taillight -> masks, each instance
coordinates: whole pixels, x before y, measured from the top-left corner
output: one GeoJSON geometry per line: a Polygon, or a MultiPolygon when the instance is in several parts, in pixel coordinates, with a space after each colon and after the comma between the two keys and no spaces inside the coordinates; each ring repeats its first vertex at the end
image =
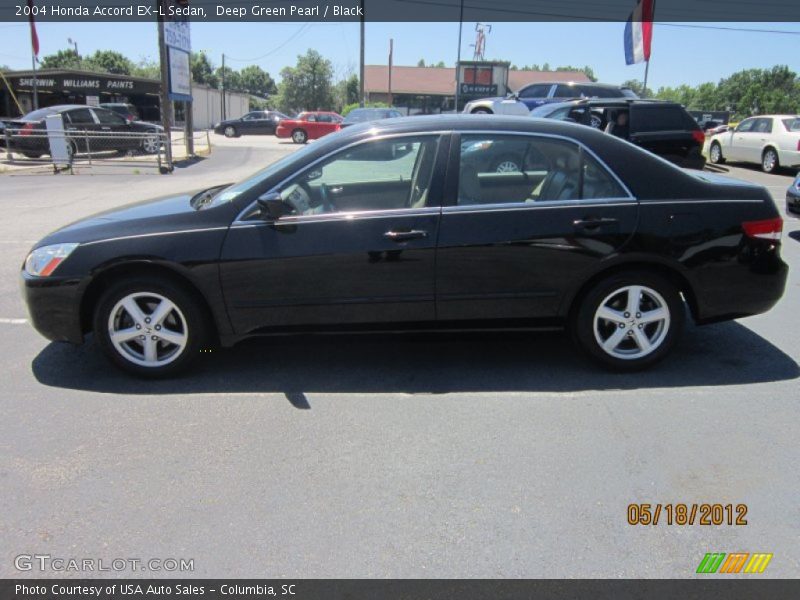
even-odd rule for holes
{"type": "Polygon", "coordinates": [[[780,240],[783,224],[783,219],[777,216],[776,218],[764,220],[742,222],[742,228],[745,234],[751,238],[771,240],[780,240]]]}
{"type": "Polygon", "coordinates": [[[701,130],[697,129],[692,131],[692,135],[695,141],[702,145],[705,141],[705,133],[701,130]]]}
{"type": "Polygon", "coordinates": [[[800,139],[798,139],[797,146],[797,151],[800,152],[800,139]]]}
{"type": "Polygon", "coordinates": [[[32,123],[26,123],[22,128],[20,132],[20,135],[26,136],[32,134],[34,128],[34,124],[32,123]]]}

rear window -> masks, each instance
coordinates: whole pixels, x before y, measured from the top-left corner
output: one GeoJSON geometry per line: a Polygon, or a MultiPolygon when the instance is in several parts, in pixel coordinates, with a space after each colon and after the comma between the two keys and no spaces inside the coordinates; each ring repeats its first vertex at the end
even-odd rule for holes
{"type": "Polygon", "coordinates": [[[616,98],[623,97],[624,91],[619,89],[603,87],[581,86],[581,91],[586,97],[609,98],[616,98]]]}
{"type": "Polygon", "coordinates": [[[782,121],[787,131],[796,132],[800,132],[800,116],[795,118],[791,118],[783,119],[782,121]]]}
{"type": "Polygon", "coordinates": [[[698,128],[697,123],[680,106],[633,106],[631,113],[631,128],[638,132],[669,131],[677,131],[693,130],[698,128]]]}

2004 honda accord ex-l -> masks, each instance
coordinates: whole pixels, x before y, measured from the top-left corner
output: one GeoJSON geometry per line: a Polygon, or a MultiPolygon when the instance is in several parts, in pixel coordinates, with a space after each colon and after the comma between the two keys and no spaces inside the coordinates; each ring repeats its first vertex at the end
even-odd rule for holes
{"type": "Polygon", "coordinates": [[[567,327],[580,348],[608,367],[631,370],[654,364],[674,347],[688,310],[698,324],[757,314],[769,310],[783,294],[788,268],[779,256],[782,219],[766,188],[706,173],[685,171],[627,142],[581,125],[527,118],[462,116],[400,118],[354,126],[298,151],[240,183],[131,205],[77,222],[46,236],[29,254],[22,270],[23,289],[33,324],[47,339],[80,343],[89,331],[113,363],[140,376],[164,376],[186,367],[209,344],[229,345],[253,335],[335,331],[567,327]],[[497,168],[513,161],[517,170],[497,168]]]}

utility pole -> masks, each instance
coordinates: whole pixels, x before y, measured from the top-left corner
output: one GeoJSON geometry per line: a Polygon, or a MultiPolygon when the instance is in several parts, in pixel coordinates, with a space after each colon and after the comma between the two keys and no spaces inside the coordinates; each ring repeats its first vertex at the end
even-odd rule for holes
{"type": "Polygon", "coordinates": [[[389,50],[388,65],[389,69],[388,78],[388,106],[393,106],[392,81],[393,55],[393,40],[394,39],[390,38],[389,43],[389,50]]]}
{"type": "MultiPolygon", "coordinates": [[[[170,173],[173,168],[171,138],[171,101],[169,97],[169,79],[167,50],[165,42],[164,23],[164,17],[158,16],[158,37],[161,72],[161,85],[160,94],[161,116],[162,125],[165,135],[165,148],[166,168],[170,173]]],[[[159,0],[159,7],[163,9],[161,14],[166,14],[166,9],[164,5],[165,0],[159,0]]]]}
{"type": "Polygon", "coordinates": [[[365,76],[365,27],[364,4],[364,0],[360,0],[361,15],[360,20],[360,64],[359,87],[359,106],[364,108],[365,102],[365,84],[364,80],[365,76]]]}
{"type": "Polygon", "coordinates": [[[226,113],[225,90],[225,55],[223,52],[222,56],[221,77],[221,120],[226,120],[226,113]]]}
{"type": "Polygon", "coordinates": [[[455,113],[459,113],[458,105],[459,101],[460,81],[460,62],[462,39],[463,22],[464,4],[464,0],[460,0],[459,32],[458,37],[458,43],[456,67],[456,78],[455,101],[455,113]]]}

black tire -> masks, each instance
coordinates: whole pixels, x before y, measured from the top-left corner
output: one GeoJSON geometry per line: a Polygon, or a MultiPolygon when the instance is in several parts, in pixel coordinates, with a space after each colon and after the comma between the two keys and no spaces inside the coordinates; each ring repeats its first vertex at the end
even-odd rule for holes
{"type": "Polygon", "coordinates": [[[724,164],[725,160],[722,154],[721,145],[716,141],[711,144],[709,151],[709,161],[713,164],[724,164]]]}
{"type": "Polygon", "coordinates": [[[773,147],[769,147],[764,150],[761,163],[762,169],[765,173],[775,173],[781,168],[777,151],[773,147]]]}
{"type": "Polygon", "coordinates": [[[153,134],[143,138],[140,147],[140,151],[144,154],[150,155],[158,152],[161,145],[160,141],[157,134],[153,134]]]}
{"type": "Polygon", "coordinates": [[[43,154],[42,153],[34,152],[22,152],[23,156],[30,159],[36,159],[40,158],[43,154]]]}
{"type": "Polygon", "coordinates": [[[292,141],[297,144],[304,144],[308,141],[308,136],[304,129],[295,129],[291,135],[292,141]]]}
{"type": "Polygon", "coordinates": [[[237,129],[233,126],[226,126],[223,131],[223,133],[227,138],[231,138],[238,137],[238,133],[237,129]]]}
{"type": "Polygon", "coordinates": [[[575,343],[592,358],[607,368],[618,371],[633,371],[647,368],[664,358],[676,344],[684,327],[685,319],[685,307],[679,291],[673,283],[661,275],[635,270],[616,273],[599,281],[580,299],[572,312],[570,330],[575,343]],[[632,286],[642,286],[646,291],[639,296],[641,300],[637,304],[641,312],[631,314],[626,311],[625,300],[631,296],[622,291],[632,286]],[[619,312],[624,322],[605,320],[597,315],[601,306],[610,307],[621,300],[619,312]],[[667,320],[648,323],[639,323],[636,315],[643,315],[646,321],[648,310],[667,308],[667,320]],[[623,335],[618,345],[609,352],[603,349],[601,341],[611,342],[614,335],[623,335]],[[646,354],[637,340],[641,333],[645,335],[654,347],[646,354]]]}
{"type": "Polygon", "coordinates": [[[108,359],[117,367],[134,375],[145,378],[161,378],[175,375],[186,369],[209,344],[210,336],[210,324],[207,312],[190,291],[162,276],[146,277],[140,276],[111,284],[100,298],[94,311],[93,328],[98,345],[108,359]],[[111,339],[110,329],[115,320],[119,323],[121,329],[133,329],[133,322],[126,311],[117,305],[132,294],[141,294],[138,304],[145,317],[150,306],[147,299],[151,295],[157,295],[170,301],[177,309],[164,320],[164,329],[154,323],[141,323],[145,329],[137,328],[136,338],[126,342],[126,349],[119,349],[111,339]],[[164,364],[143,365],[136,362],[146,360],[142,337],[162,335],[163,330],[174,329],[185,337],[185,343],[180,347],[162,340],[155,342],[157,361],[161,360],[164,364]],[[140,355],[137,359],[138,345],[142,345],[140,355]],[[112,322],[112,310],[115,316],[112,322]]]}
{"type": "Polygon", "coordinates": [[[470,114],[493,114],[493,111],[487,108],[483,107],[479,107],[472,110],[470,114]]]}

